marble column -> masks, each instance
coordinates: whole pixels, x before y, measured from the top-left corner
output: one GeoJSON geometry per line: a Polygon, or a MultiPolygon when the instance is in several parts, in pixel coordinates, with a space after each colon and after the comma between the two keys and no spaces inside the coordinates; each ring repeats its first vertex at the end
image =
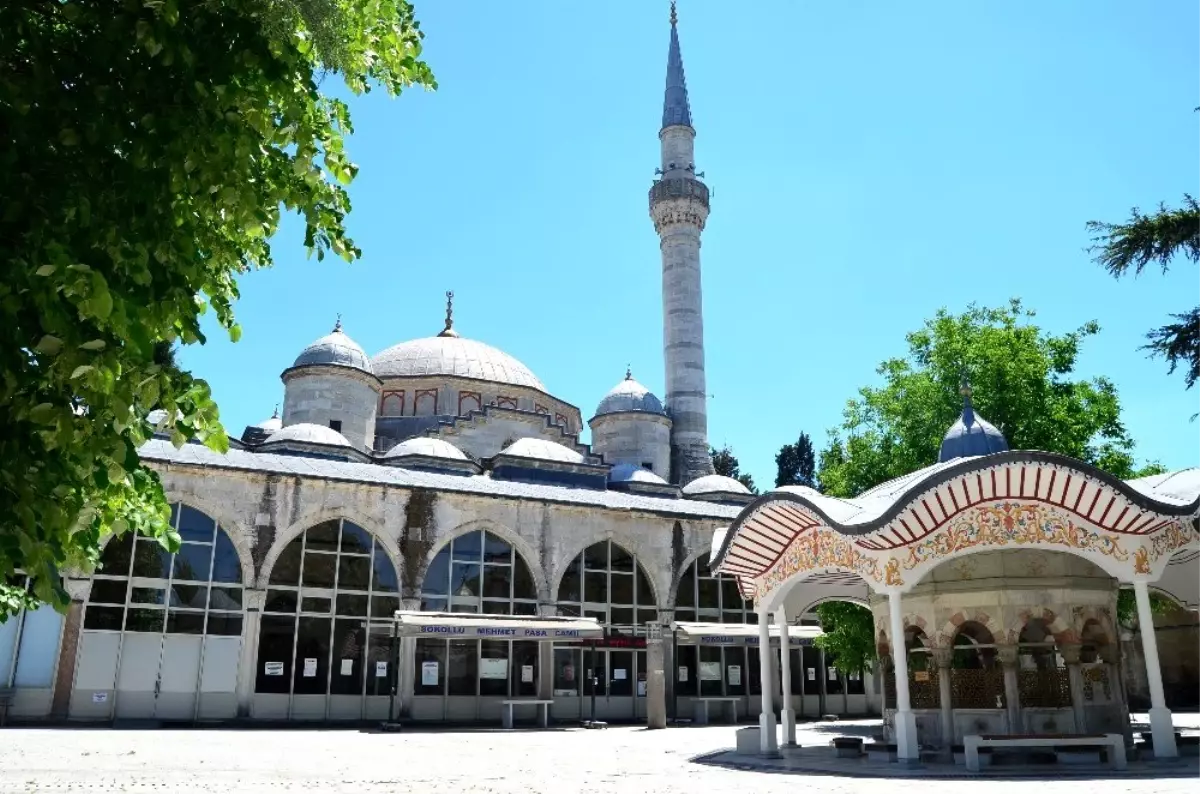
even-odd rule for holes
{"type": "Polygon", "coordinates": [[[1074,716],[1076,733],[1087,733],[1087,727],[1086,712],[1084,702],[1084,682],[1081,661],[1082,646],[1077,643],[1064,643],[1059,645],[1058,650],[1066,665],[1068,674],[1071,700],[1074,716]]]}
{"type": "Polygon", "coordinates": [[[997,656],[1001,662],[1002,668],[1008,723],[1008,734],[1019,734],[1024,732],[1021,718],[1020,699],[1018,680],[1018,646],[1007,645],[997,645],[997,656]]]}
{"type": "Polygon", "coordinates": [[[824,719],[827,712],[827,666],[824,652],[822,648],[818,647],[818,668],[817,672],[818,696],[818,720],[824,719]]]}
{"type": "Polygon", "coordinates": [[[677,662],[674,651],[675,639],[672,627],[674,620],[674,610],[659,610],[658,617],[658,622],[661,627],[663,660],[662,665],[664,676],[664,691],[663,695],[668,721],[677,719],[679,715],[675,714],[675,689],[677,674],[677,662]]]}
{"type": "Polygon", "coordinates": [[[771,614],[761,612],[758,616],[758,627],[760,658],[761,711],[759,718],[760,738],[760,751],[763,755],[772,756],[778,755],[778,740],[772,698],[774,675],[772,654],[770,652],[770,632],[771,614]]]}
{"type": "Polygon", "coordinates": [[[776,621],[780,631],[780,659],[781,707],[780,716],[783,732],[783,743],[788,746],[796,746],[796,722],[792,696],[789,627],[784,608],[780,607],[776,612],[776,621]]]}
{"type": "Polygon", "coordinates": [[[257,674],[257,661],[262,612],[267,594],[265,589],[246,588],[243,592],[244,613],[241,653],[236,687],[237,713],[239,718],[248,718],[252,716],[253,692],[257,674]]]}
{"type": "Polygon", "coordinates": [[[647,665],[646,678],[646,693],[647,727],[652,730],[666,728],[667,722],[666,689],[664,670],[664,654],[663,627],[657,623],[647,623],[646,627],[647,633],[646,658],[647,665]]]}
{"type": "MultiPolygon", "coordinates": [[[[389,719],[394,720],[411,715],[417,674],[415,662],[417,639],[413,637],[399,637],[399,662],[396,678],[397,691],[395,696],[396,714],[389,715],[389,719]]],[[[420,597],[409,597],[401,598],[402,609],[409,611],[420,611],[421,603],[420,597]]]]}
{"type": "Polygon", "coordinates": [[[1156,635],[1147,582],[1142,579],[1133,583],[1137,607],[1139,632],[1141,637],[1151,703],[1149,712],[1155,759],[1172,758],[1178,757],[1171,711],[1166,707],[1160,660],[1157,648],[1156,635]]]}
{"type": "Polygon", "coordinates": [[[71,599],[64,622],[59,649],[59,657],[54,681],[51,706],[51,717],[64,720],[69,716],[71,696],[75,678],[75,671],[85,603],[90,593],[91,583],[90,578],[67,578],[62,581],[71,599]]]}
{"type": "Polygon", "coordinates": [[[915,717],[911,708],[906,647],[902,608],[902,597],[899,591],[888,592],[889,606],[889,624],[895,665],[896,701],[895,727],[898,760],[914,762],[919,760],[919,745],[915,717]]]}
{"type": "Polygon", "coordinates": [[[942,746],[948,748],[955,744],[951,684],[951,676],[953,649],[948,647],[940,647],[932,649],[932,656],[937,668],[942,746]]]}

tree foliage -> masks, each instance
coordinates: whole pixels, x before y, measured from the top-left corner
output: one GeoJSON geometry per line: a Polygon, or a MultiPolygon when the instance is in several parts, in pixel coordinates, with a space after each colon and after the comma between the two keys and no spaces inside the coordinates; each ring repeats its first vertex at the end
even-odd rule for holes
{"type": "Polygon", "coordinates": [[[1060,336],[1046,333],[1031,322],[1034,314],[1015,299],[1005,308],[970,307],[957,316],[942,309],[920,329],[907,335],[908,355],[883,362],[878,369],[884,385],[862,388],[845,409],[842,425],[831,432],[829,446],[821,453],[818,477],[824,493],[849,498],[871,487],[936,463],[943,435],[962,412],[960,384],[965,374],[972,385],[974,409],[1004,433],[1011,448],[1057,452],[1089,463],[1123,479],[1163,471],[1158,465],[1136,469],[1132,443],[1121,421],[1117,390],[1107,378],[1077,379],[1072,377],[1082,343],[1100,330],[1095,321],[1060,336]]]}
{"type": "Polygon", "coordinates": [[[775,482],[776,487],[791,485],[797,485],[817,488],[814,448],[807,433],[802,432],[795,443],[784,445],[776,456],[777,474],[775,482]]]}
{"type": "MultiPolygon", "coordinates": [[[[433,75],[420,59],[422,35],[406,0],[200,0],[182,5],[176,0],[18,0],[0,7],[0,345],[0,582],[19,567],[32,575],[35,599],[66,604],[58,572],[67,564],[95,562],[103,533],[133,530],[156,537],[169,548],[179,541],[167,526],[168,508],[156,476],[140,464],[137,449],[154,431],[146,419],[152,409],[165,409],[162,427],[177,445],[194,439],[222,451],[228,444],[207,385],[179,368],[171,352],[175,344],[203,343],[199,317],[210,308],[234,341],[241,335],[232,312],[239,274],[272,264],[270,242],[284,210],[302,215],[308,251],[353,259],[360,253],[343,228],[350,205],[345,188],[357,172],[342,144],[351,127],[347,105],[321,90],[325,74],[338,74],[353,93],[378,85],[393,95],[411,84],[434,87],[433,75]]],[[[22,602],[23,596],[6,590],[0,598],[0,620],[22,602]]]]}
{"type": "Polygon", "coordinates": [[[872,613],[866,607],[847,601],[828,601],[817,606],[816,612],[821,624],[822,634],[814,643],[832,657],[830,664],[845,673],[864,671],[877,656],[872,613]]]}
{"type": "MultiPolygon", "coordinates": [[[[1116,609],[1117,624],[1129,628],[1136,626],[1138,619],[1135,593],[1130,587],[1124,587],[1119,590],[1116,609]]],[[[1155,616],[1169,614],[1179,608],[1171,598],[1157,591],[1149,591],[1151,614],[1155,616]]]]}
{"type": "Polygon", "coordinates": [[[753,493],[757,494],[758,492],[751,475],[740,471],[740,463],[730,447],[726,445],[720,449],[714,447],[710,448],[715,473],[724,476],[737,480],[753,493]]]}

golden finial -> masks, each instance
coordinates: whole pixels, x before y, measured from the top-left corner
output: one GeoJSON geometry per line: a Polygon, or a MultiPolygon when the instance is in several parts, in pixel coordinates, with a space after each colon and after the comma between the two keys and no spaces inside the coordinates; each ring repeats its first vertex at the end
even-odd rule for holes
{"type": "Polygon", "coordinates": [[[676,26],[677,22],[676,4],[675,0],[670,3],[670,23],[672,27],[676,26]]]}
{"type": "Polygon", "coordinates": [[[443,337],[456,337],[459,335],[453,329],[453,307],[452,303],[454,295],[452,291],[445,292],[447,300],[445,326],[438,336],[443,337]]]}

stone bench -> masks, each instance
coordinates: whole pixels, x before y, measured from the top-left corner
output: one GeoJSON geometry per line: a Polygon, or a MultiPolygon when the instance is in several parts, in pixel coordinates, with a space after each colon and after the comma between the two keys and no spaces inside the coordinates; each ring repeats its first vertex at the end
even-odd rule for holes
{"type": "Polygon", "coordinates": [[[873,742],[864,746],[864,750],[869,761],[876,762],[893,762],[897,761],[897,745],[893,743],[873,742]]]}
{"type": "Polygon", "coordinates": [[[737,697],[717,697],[699,697],[695,699],[694,710],[694,722],[698,725],[709,725],[709,703],[716,703],[723,708],[727,706],[728,724],[737,724],[737,704],[743,698],[737,697]]]}
{"type": "Polygon", "coordinates": [[[856,758],[861,757],[864,742],[862,738],[856,737],[835,737],[830,743],[834,749],[836,758],[856,758]]]}
{"type": "Polygon", "coordinates": [[[511,730],[514,726],[514,707],[531,705],[538,707],[538,726],[546,729],[549,724],[549,710],[554,700],[524,699],[502,700],[502,727],[511,730]]]}
{"type": "Polygon", "coordinates": [[[1046,735],[964,735],[964,753],[966,766],[969,771],[976,772],[980,770],[979,752],[983,748],[1001,749],[1010,748],[1043,748],[1054,751],[1059,762],[1088,762],[1078,759],[1078,751],[1069,748],[1079,748],[1084,752],[1090,748],[1106,750],[1110,765],[1117,770],[1124,770],[1126,766],[1124,737],[1119,734],[1088,735],[1068,734],[1050,734],[1046,735]]]}

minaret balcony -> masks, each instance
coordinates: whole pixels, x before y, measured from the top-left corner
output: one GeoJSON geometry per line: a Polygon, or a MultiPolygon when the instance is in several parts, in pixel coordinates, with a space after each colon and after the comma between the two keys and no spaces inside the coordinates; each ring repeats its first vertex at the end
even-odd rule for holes
{"type": "Polygon", "coordinates": [[[649,203],[652,210],[656,204],[669,200],[684,199],[700,203],[704,208],[706,215],[709,208],[710,192],[707,186],[701,181],[691,178],[665,178],[654,183],[649,191],[649,203]]]}

